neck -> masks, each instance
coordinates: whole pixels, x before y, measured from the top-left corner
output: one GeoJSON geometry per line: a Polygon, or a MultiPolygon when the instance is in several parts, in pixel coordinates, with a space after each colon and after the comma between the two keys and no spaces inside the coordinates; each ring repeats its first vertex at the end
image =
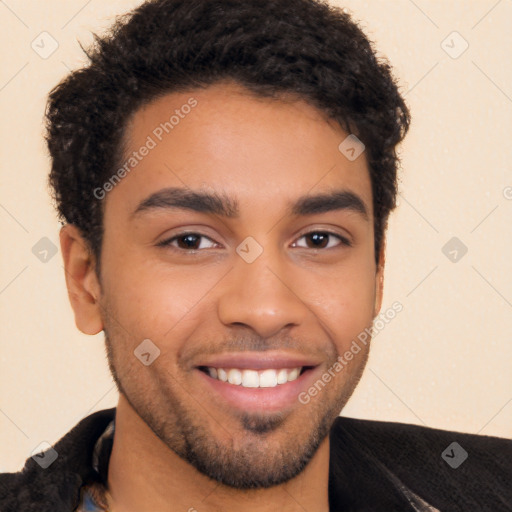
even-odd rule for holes
{"type": "Polygon", "coordinates": [[[108,484],[110,497],[109,510],[116,512],[166,512],[172,502],[172,509],[193,512],[212,512],[241,509],[247,512],[257,511],[262,512],[278,510],[285,512],[299,511],[328,512],[329,440],[327,436],[307,466],[298,476],[283,484],[267,489],[239,490],[228,487],[205,476],[167,447],[137,414],[124,397],[120,395],[116,416],[115,436],[108,471],[108,484]]]}

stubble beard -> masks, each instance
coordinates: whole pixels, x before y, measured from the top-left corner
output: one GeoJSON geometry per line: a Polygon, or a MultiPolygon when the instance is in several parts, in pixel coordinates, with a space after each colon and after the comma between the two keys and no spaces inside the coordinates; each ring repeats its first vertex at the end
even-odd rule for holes
{"type": "MultiPolygon", "coordinates": [[[[109,368],[119,391],[126,399],[132,408],[166,446],[204,475],[231,488],[242,490],[268,488],[282,484],[298,476],[312,459],[324,439],[328,436],[333,423],[348,400],[360,379],[367,357],[344,387],[343,393],[334,398],[326,393],[310,403],[306,415],[307,419],[300,423],[303,428],[300,434],[292,433],[287,436],[280,436],[281,443],[272,442],[272,437],[286,430],[289,418],[280,412],[269,414],[234,412],[231,418],[222,422],[224,443],[218,440],[204,418],[212,418],[207,412],[199,413],[182,402],[169,384],[174,378],[165,379],[165,372],[157,378],[160,397],[149,398],[139,394],[137,383],[131,380],[128,372],[121,377],[118,372],[117,355],[105,328],[105,340],[109,368]],[[238,432],[237,436],[230,435],[234,431],[238,432]],[[236,427],[229,428],[229,422],[236,427]]],[[[193,399],[188,404],[198,404],[193,399]]]]}

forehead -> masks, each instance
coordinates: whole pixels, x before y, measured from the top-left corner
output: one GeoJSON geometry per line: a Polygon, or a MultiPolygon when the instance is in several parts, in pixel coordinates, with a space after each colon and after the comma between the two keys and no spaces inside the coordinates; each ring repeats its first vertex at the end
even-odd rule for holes
{"type": "Polygon", "coordinates": [[[348,135],[336,122],[327,119],[323,113],[304,101],[289,97],[277,99],[255,97],[242,87],[232,83],[221,83],[202,89],[164,95],[135,112],[126,130],[124,144],[125,150],[122,177],[108,194],[107,209],[114,207],[118,214],[130,214],[144,198],[161,189],[172,187],[218,192],[228,197],[235,198],[242,211],[245,206],[255,205],[262,211],[274,211],[282,201],[289,203],[291,199],[310,193],[317,194],[341,188],[360,196],[371,214],[371,182],[364,153],[354,160],[350,160],[338,148],[348,135]]]}

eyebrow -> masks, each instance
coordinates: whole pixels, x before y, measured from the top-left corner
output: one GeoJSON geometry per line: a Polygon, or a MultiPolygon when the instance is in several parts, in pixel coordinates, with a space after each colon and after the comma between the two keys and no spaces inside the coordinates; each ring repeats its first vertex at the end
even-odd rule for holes
{"type": "MultiPolygon", "coordinates": [[[[228,218],[239,218],[239,205],[237,200],[225,195],[214,192],[201,192],[188,189],[171,187],[163,189],[152,194],[143,200],[132,213],[131,217],[137,217],[146,212],[171,209],[184,209],[202,213],[212,214],[228,218]]],[[[369,220],[369,214],[364,202],[358,195],[347,190],[337,190],[312,196],[308,194],[300,197],[289,206],[289,211],[292,215],[303,216],[318,214],[339,210],[347,210],[361,215],[365,220],[369,220]]]]}

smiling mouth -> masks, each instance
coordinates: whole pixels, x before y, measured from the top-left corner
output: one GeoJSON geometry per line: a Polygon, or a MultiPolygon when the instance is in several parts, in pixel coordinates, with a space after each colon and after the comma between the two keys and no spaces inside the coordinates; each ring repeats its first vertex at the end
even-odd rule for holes
{"type": "Polygon", "coordinates": [[[312,369],[314,366],[309,366],[289,368],[278,368],[274,369],[270,368],[262,370],[230,368],[219,368],[203,366],[199,366],[198,369],[213,379],[230,384],[247,388],[270,388],[277,387],[296,380],[305,372],[312,369]]]}

